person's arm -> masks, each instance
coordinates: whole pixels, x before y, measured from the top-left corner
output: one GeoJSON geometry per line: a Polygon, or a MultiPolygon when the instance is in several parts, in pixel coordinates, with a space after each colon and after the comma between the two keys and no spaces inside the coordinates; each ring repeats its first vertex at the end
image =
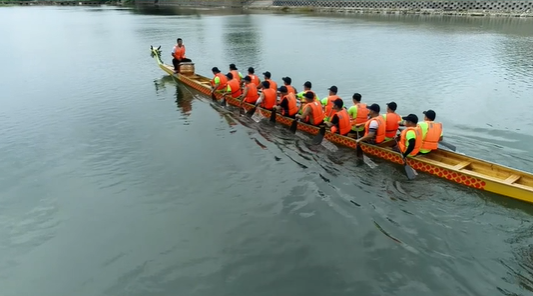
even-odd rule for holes
{"type": "Polygon", "coordinates": [[[310,106],[306,106],[308,107],[304,109],[302,114],[300,115],[296,115],[296,117],[303,118],[307,118],[310,114],[311,116],[312,108],[310,106]]]}
{"type": "Polygon", "coordinates": [[[220,79],[219,77],[215,77],[213,81],[214,81],[214,85],[212,89],[212,92],[210,93],[214,93],[219,86],[220,84],[220,79]]]}
{"type": "Polygon", "coordinates": [[[364,141],[366,141],[373,138],[375,135],[378,128],[378,124],[376,120],[372,120],[369,125],[369,129],[368,134],[357,140],[357,142],[364,141]]]}
{"type": "Polygon", "coordinates": [[[408,142],[406,151],[403,154],[403,158],[406,158],[414,149],[416,141],[416,139],[409,139],[408,142]]]}
{"type": "Polygon", "coordinates": [[[321,102],[322,106],[326,106],[328,103],[328,98],[327,97],[321,100],[321,102]]]}
{"type": "Polygon", "coordinates": [[[248,87],[244,87],[244,90],[242,94],[239,98],[242,100],[244,100],[245,97],[246,99],[248,92],[248,87]]]}
{"type": "Polygon", "coordinates": [[[257,100],[255,105],[258,106],[259,106],[259,104],[263,101],[264,97],[264,95],[262,92],[261,94],[258,100],[257,100]]]}
{"type": "Polygon", "coordinates": [[[339,120],[339,119],[337,115],[333,115],[332,119],[330,120],[332,121],[326,122],[325,123],[328,127],[332,127],[332,133],[333,131],[334,133],[333,128],[336,127],[338,128],[339,120]]]}

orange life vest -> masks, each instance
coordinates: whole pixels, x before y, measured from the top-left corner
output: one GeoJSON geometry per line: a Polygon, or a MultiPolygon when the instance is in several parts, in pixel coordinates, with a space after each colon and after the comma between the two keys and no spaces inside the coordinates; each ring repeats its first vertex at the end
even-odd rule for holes
{"type": "Polygon", "coordinates": [[[288,93],[291,93],[296,94],[296,91],[293,86],[289,85],[285,85],[288,91],[288,93]]]}
{"type": "Polygon", "coordinates": [[[251,77],[251,82],[257,86],[259,86],[260,82],[259,78],[255,75],[253,74],[249,74],[247,75],[251,77]]]}
{"type": "Polygon", "coordinates": [[[327,101],[327,103],[325,107],[325,116],[329,118],[330,119],[332,118],[333,112],[332,107],[333,109],[333,103],[336,99],[340,99],[340,97],[336,95],[331,95],[333,96],[328,96],[327,101]]]}
{"type": "Polygon", "coordinates": [[[438,143],[440,139],[442,132],[442,124],[431,121],[426,121],[426,122],[428,126],[427,132],[422,142],[422,146],[421,149],[428,150],[433,150],[438,149],[438,143]]]}
{"type": "Polygon", "coordinates": [[[239,81],[236,79],[234,78],[230,80],[227,83],[231,89],[231,96],[232,98],[236,98],[240,96],[242,93],[239,81]]]}
{"type": "Polygon", "coordinates": [[[266,109],[270,110],[276,105],[277,95],[276,91],[274,89],[270,88],[268,89],[263,89],[263,91],[262,92],[264,97],[261,103],[261,107],[266,109]]]}
{"type": "Polygon", "coordinates": [[[369,130],[370,124],[373,120],[376,120],[378,124],[378,127],[375,133],[375,136],[374,141],[377,145],[385,140],[386,128],[386,124],[382,116],[378,115],[378,116],[372,118],[367,121],[365,125],[365,132],[364,136],[368,135],[369,134],[369,130]]]}
{"type": "Polygon", "coordinates": [[[311,108],[312,112],[311,119],[308,115],[308,117],[304,119],[304,122],[310,123],[314,125],[318,125],[322,123],[325,115],[321,105],[320,102],[314,101],[310,103],[308,103],[303,107],[306,108],[311,108]]]}
{"type": "Polygon", "coordinates": [[[238,70],[231,70],[230,73],[232,74],[233,78],[234,79],[236,79],[240,84],[241,78],[239,74],[238,70]]]}
{"type": "Polygon", "coordinates": [[[299,110],[296,104],[296,98],[294,93],[288,93],[288,94],[284,96],[280,99],[282,103],[285,99],[287,101],[288,107],[287,109],[283,108],[281,113],[285,116],[289,116],[291,117],[295,115],[299,110]]]}
{"type": "Polygon", "coordinates": [[[268,88],[275,90],[277,93],[277,83],[270,79],[266,79],[265,81],[268,81],[270,83],[270,87],[268,88]]]}
{"type": "Polygon", "coordinates": [[[220,81],[219,85],[216,90],[222,90],[226,88],[227,86],[227,77],[223,74],[221,73],[217,73],[211,81],[211,84],[214,88],[215,84],[214,79],[217,77],[219,77],[220,81]]]}
{"type": "Polygon", "coordinates": [[[255,104],[259,96],[257,89],[257,86],[253,83],[249,83],[244,87],[248,90],[247,93],[246,97],[244,98],[244,102],[255,104]]]}
{"type": "Polygon", "coordinates": [[[350,117],[346,109],[342,108],[343,109],[339,111],[334,114],[331,118],[333,119],[335,116],[338,117],[338,126],[339,126],[338,130],[336,126],[331,127],[331,132],[334,133],[339,132],[339,134],[344,135],[348,134],[351,130],[351,124],[350,117]]]}
{"type": "Polygon", "coordinates": [[[387,113],[386,116],[386,130],[385,137],[390,138],[391,138],[395,137],[399,127],[399,122],[401,121],[401,117],[398,114],[394,113],[387,113]]]}
{"type": "Polygon", "coordinates": [[[369,109],[367,109],[367,105],[363,103],[359,103],[357,104],[358,106],[357,113],[354,125],[360,124],[365,122],[369,120],[368,119],[369,109]]]}
{"type": "Polygon", "coordinates": [[[185,47],[183,44],[180,48],[177,44],[174,46],[174,50],[173,57],[178,60],[181,60],[185,58],[185,47]]]}
{"type": "Polygon", "coordinates": [[[402,131],[400,136],[400,140],[398,143],[399,148],[402,153],[406,151],[407,147],[407,141],[406,136],[407,132],[411,130],[415,132],[416,135],[415,146],[413,150],[409,155],[414,156],[419,152],[422,146],[422,132],[419,126],[415,127],[417,128],[409,127],[407,128],[402,131]]]}

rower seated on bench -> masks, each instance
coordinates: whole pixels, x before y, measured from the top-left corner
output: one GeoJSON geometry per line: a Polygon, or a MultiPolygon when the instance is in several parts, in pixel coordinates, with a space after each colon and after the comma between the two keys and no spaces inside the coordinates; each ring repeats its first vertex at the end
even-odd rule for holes
{"type": "Polygon", "coordinates": [[[344,105],[343,100],[339,98],[334,100],[332,105],[333,114],[330,121],[325,123],[329,127],[332,133],[337,133],[341,135],[345,136],[350,132],[352,127],[350,117],[347,111],[343,106],[344,105]]]}
{"type": "Polygon", "coordinates": [[[386,128],[386,124],[382,116],[379,115],[380,110],[380,106],[377,104],[373,104],[368,106],[369,114],[370,119],[365,123],[365,131],[364,136],[357,140],[357,143],[362,142],[367,142],[371,144],[381,144],[385,139],[386,128]]]}
{"type": "Polygon", "coordinates": [[[316,95],[312,92],[308,92],[304,95],[306,102],[302,109],[302,114],[297,114],[296,117],[300,119],[304,122],[316,126],[322,124],[325,116],[322,106],[320,102],[314,99],[316,95]]]}

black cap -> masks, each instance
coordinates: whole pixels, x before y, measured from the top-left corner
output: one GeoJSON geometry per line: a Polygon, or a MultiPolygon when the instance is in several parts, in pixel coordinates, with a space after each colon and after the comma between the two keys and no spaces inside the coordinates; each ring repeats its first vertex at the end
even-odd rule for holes
{"type": "Polygon", "coordinates": [[[282,80],[286,83],[290,85],[292,83],[292,79],[289,77],[283,77],[282,80]]]}
{"type": "Polygon", "coordinates": [[[247,76],[244,77],[244,81],[252,82],[250,81],[252,81],[251,77],[247,75],[247,76]]]}
{"type": "Polygon", "coordinates": [[[333,102],[336,107],[340,109],[343,108],[344,104],[343,100],[339,98],[340,99],[337,99],[333,102]]]}
{"type": "Polygon", "coordinates": [[[426,110],[428,111],[424,111],[423,114],[425,114],[426,117],[432,121],[434,121],[436,117],[436,115],[435,111],[431,110],[426,110]]]}
{"type": "Polygon", "coordinates": [[[397,104],[395,102],[391,102],[386,104],[391,110],[396,111],[397,107],[397,104]]]}
{"type": "Polygon", "coordinates": [[[270,89],[270,82],[268,81],[262,81],[261,83],[263,87],[268,89],[269,87],[270,89]]]}
{"type": "Polygon", "coordinates": [[[231,70],[239,70],[237,69],[235,64],[230,64],[229,67],[231,70]]]}
{"type": "Polygon", "coordinates": [[[271,73],[267,71],[268,72],[264,72],[263,75],[268,78],[271,78],[271,73]]]}
{"type": "Polygon", "coordinates": [[[248,70],[248,72],[253,74],[255,72],[253,67],[249,67],[248,70]]]}
{"type": "Polygon", "coordinates": [[[303,85],[303,86],[308,88],[312,88],[312,83],[308,81],[306,81],[303,85]]]}
{"type": "Polygon", "coordinates": [[[312,92],[306,92],[305,95],[306,98],[309,99],[314,99],[314,93],[312,92]]]}
{"type": "Polygon", "coordinates": [[[413,114],[410,114],[401,118],[404,120],[409,121],[415,124],[419,123],[418,122],[418,118],[417,115],[413,114]]]}
{"type": "Polygon", "coordinates": [[[379,105],[374,103],[375,104],[373,104],[369,106],[367,106],[367,109],[371,110],[378,113],[380,112],[380,107],[379,105]]]}
{"type": "Polygon", "coordinates": [[[287,86],[282,86],[278,88],[278,91],[283,93],[287,93],[288,91],[286,87],[287,86]]]}
{"type": "Polygon", "coordinates": [[[212,70],[212,72],[216,72],[217,73],[221,71],[217,68],[219,67],[213,67],[212,70]]]}
{"type": "Polygon", "coordinates": [[[335,86],[330,86],[332,87],[329,88],[327,89],[333,92],[336,93],[338,92],[338,88],[335,86]]]}
{"type": "Polygon", "coordinates": [[[226,77],[231,80],[232,78],[233,80],[233,74],[230,72],[226,74],[226,77]]]}

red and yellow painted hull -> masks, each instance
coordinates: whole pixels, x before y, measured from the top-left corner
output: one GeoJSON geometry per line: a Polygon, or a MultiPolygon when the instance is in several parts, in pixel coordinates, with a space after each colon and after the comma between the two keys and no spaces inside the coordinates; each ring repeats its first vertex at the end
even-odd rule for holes
{"type": "MultiPolygon", "coordinates": [[[[453,152],[439,149],[427,155],[408,158],[407,163],[418,171],[424,172],[463,185],[477,189],[487,191],[528,202],[533,204],[533,174],[517,170],[453,152]]],[[[210,84],[210,79],[196,74],[187,76],[174,74],[173,67],[164,64],[157,58],[160,68],[178,80],[204,94],[210,96],[211,91],[210,84]]],[[[404,164],[401,155],[389,148],[379,147],[362,142],[361,147],[364,153],[399,164],[404,164]]],[[[325,138],[334,143],[355,149],[357,145],[356,141],[352,138],[326,132],[325,138]]],[[[315,136],[320,128],[300,122],[297,129],[315,136]]],[[[276,115],[276,122],[289,126],[293,123],[293,119],[279,115],[276,115]]],[[[232,98],[226,98],[228,105],[240,106],[242,101],[232,98]]],[[[258,108],[262,115],[269,118],[272,111],[258,108]]],[[[247,110],[251,109],[253,105],[245,103],[241,106],[247,110]]],[[[222,99],[222,94],[216,94],[218,99],[222,99]]]]}

